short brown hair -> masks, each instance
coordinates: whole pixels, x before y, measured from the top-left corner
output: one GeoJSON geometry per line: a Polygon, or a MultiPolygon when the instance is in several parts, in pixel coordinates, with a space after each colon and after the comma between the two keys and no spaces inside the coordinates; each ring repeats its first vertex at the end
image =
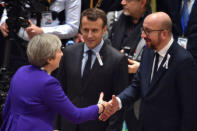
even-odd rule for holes
{"type": "Polygon", "coordinates": [[[82,22],[82,18],[86,16],[88,20],[95,21],[99,18],[101,18],[103,22],[103,27],[107,25],[107,18],[105,12],[103,10],[96,8],[89,8],[87,9],[82,12],[81,19],[80,21],[82,22]]]}

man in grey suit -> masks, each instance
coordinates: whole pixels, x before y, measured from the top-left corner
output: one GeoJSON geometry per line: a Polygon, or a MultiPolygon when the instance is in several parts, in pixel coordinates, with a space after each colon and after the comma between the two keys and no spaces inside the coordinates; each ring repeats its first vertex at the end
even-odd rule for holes
{"type": "MultiPolygon", "coordinates": [[[[133,80],[131,85],[122,92],[116,97],[114,95],[111,102],[114,106],[114,111],[124,107],[134,103],[138,98],[141,98],[140,114],[139,119],[140,123],[137,131],[197,131],[196,121],[197,123],[197,107],[196,103],[197,95],[196,96],[197,88],[197,67],[196,63],[191,54],[175,42],[171,33],[172,23],[170,17],[166,13],[162,12],[158,12],[147,16],[144,21],[141,36],[145,39],[146,43],[146,47],[143,53],[141,63],[137,73],[133,80]]],[[[108,118],[103,115],[99,118],[105,120],[108,118]]]]}
{"type": "MultiPolygon", "coordinates": [[[[80,43],[72,46],[67,47],[64,51],[64,54],[61,61],[58,76],[59,79],[65,92],[69,98],[76,106],[80,107],[84,107],[92,104],[96,104],[99,96],[100,92],[105,92],[104,100],[110,100],[112,95],[120,93],[127,85],[128,81],[127,73],[128,71],[126,58],[118,51],[109,45],[109,42],[103,40],[102,38],[105,33],[107,28],[106,25],[107,19],[105,14],[102,10],[93,8],[92,9],[88,9],[83,12],[81,18],[81,32],[85,41],[84,43],[80,43]]],[[[122,127],[123,115],[123,111],[119,111],[107,121],[103,122],[98,120],[92,121],[87,122],[83,124],[74,125],[65,120],[61,118],[59,121],[59,129],[65,131],[121,131],[122,127]]]]}

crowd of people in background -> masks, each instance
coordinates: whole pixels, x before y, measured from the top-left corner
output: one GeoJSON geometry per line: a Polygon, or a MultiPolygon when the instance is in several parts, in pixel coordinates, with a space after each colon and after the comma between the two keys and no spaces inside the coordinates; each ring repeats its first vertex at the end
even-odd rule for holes
{"type": "MultiPolygon", "coordinates": [[[[16,73],[11,81],[10,89],[2,117],[4,121],[0,130],[25,130],[11,123],[19,119],[19,116],[24,116],[23,120],[39,120],[34,125],[40,125],[35,130],[77,131],[85,131],[89,130],[100,131],[122,131],[124,120],[129,131],[197,131],[197,107],[195,103],[197,84],[195,79],[197,75],[197,32],[197,8],[196,10],[197,2],[194,0],[47,0],[47,4],[44,11],[34,14],[28,15],[28,27],[13,30],[11,25],[6,21],[10,16],[5,7],[1,6],[0,11],[1,18],[0,25],[0,67],[5,67],[11,72],[16,73]],[[20,77],[25,74],[28,78],[31,73],[36,82],[31,89],[25,90],[29,85],[23,86],[19,89],[20,81],[26,81],[20,77]],[[43,86],[38,86],[40,77],[35,77],[34,73],[42,74],[45,70],[43,86]],[[38,112],[45,112],[46,114],[35,119],[29,116],[34,115],[38,112]],[[24,110],[27,106],[32,112],[22,113],[17,110],[24,110]],[[36,95],[35,93],[43,92],[42,88],[47,88],[45,94],[36,95]],[[39,61],[38,57],[42,58],[43,64],[35,64],[39,61]],[[34,105],[42,103],[43,108],[38,108],[34,105]],[[56,47],[51,46],[52,42],[57,43],[56,47]],[[30,47],[33,43],[40,47],[30,47]],[[45,50],[42,48],[46,48],[46,42],[50,47],[45,50]],[[62,53],[59,46],[62,42],[62,53]],[[24,109],[18,109],[17,106],[24,107],[24,109]],[[73,45],[67,46],[70,41],[73,45]],[[59,59],[56,58],[59,50],[59,59]],[[67,102],[69,106],[63,107],[67,102]],[[150,8],[153,3],[155,8],[150,8]],[[39,123],[40,118],[44,123],[39,123]],[[30,99],[32,96],[37,99],[30,99]],[[57,113],[55,118],[53,113],[57,113]],[[85,117],[88,113],[90,117],[85,117]],[[51,76],[45,76],[47,73],[51,76]],[[54,86],[53,90],[49,89],[54,86]],[[51,41],[44,41],[48,39],[51,41]],[[51,83],[47,80],[50,79],[51,83]]],[[[26,131],[31,129],[31,124],[26,123],[26,131]]],[[[5,1],[0,0],[0,4],[5,1]]],[[[29,83],[33,82],[28,79],[29,83]]]]}

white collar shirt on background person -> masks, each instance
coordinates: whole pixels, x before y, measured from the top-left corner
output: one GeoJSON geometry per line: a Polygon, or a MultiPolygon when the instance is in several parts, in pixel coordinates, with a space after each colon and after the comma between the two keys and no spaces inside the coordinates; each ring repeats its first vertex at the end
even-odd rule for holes
{"type": "Polygon", "coordinates": [[[83,76],[83,71],[85,67],[86,62],[88,59],[88,55],[87,51],[90,50],[92,50],[93,53],[92,54],[91,69],[95,61],[96,57],[96,53],[99,53],[104,43],[104,40],[102,39],[101,43],[98,45],[93,49],[89,49],[85,43],[84,46],[83,57],[82,61],[81,72],[81,76],[83,76]]]}
{"type": "MultiPolygon", "coordinates": [[[[193,5],[195,1],[196,0],[187,0],[188,9],[189,13],[190,14],[193,7],[193,5]]],[[[183,8],[184,1],[185,0],[182,0],[182,6],[183,8]]]]}
{"type": "MultiPolygon", "coordinates": [[[[60,12],[64,10],[65,8],[65,24],[61,25],[59,25],[59,20],[57,19],[53,20],[49,27],[42,27],[44,33],[47,33],[56,35],[61,39],[68,39],[73,37],[77,34],[80,22],[81,4],[81,0],[57,0],[50,6],[50,10],[53,11],[60,12]]],[[[29,40],[28,36],[24,28],[20,28],[18,35],[19,37],[25,40],[29,40]]],[[[7,13],[5,9],[1,19],[0,26],[7,18],[7,13]]],[[[31,21],[35,24],[36,24],[36,20],[30,18],[31,21]]]]}

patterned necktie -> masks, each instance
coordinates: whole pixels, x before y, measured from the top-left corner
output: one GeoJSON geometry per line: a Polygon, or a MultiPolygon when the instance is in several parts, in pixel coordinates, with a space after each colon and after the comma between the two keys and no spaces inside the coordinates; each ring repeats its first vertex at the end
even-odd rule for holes
{"type": "Polygon", "coordinates": [[[91,67],[91,63],[92,51],[90,50],[87,51],[88,55],[88,60],[86,62],[85,67],[83,73],[83,81],[87,79],[89,72],[90,74],[91,67]]]}
{"type": "Polygon", "coordinates": [[[189,14],[188,7],[188,3],[187,5],[188,0],[184,0],[184,1],[181,13],[182,20],[182,24],[183,23],[185,28],[186,28],[189,20],[189,14]]]}

